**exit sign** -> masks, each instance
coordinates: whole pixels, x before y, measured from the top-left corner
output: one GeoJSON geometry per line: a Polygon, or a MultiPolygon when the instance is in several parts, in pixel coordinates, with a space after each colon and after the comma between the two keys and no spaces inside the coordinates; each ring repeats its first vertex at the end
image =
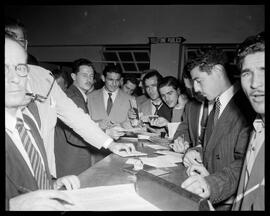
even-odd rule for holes
{"type": "Polygon", "coordinates": [[[182,37],[149,37],[149,42],[150,44],[163,43],[183,43],[186,39],[182,37]]]}

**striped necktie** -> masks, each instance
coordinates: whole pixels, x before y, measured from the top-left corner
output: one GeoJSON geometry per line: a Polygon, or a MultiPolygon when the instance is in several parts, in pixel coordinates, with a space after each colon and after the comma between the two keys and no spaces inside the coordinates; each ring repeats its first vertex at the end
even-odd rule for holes
{"type": "Polygon", "coordinates": [[[154,116],[155,115],[159,114],[158,113],[159,107],[160,109],[161,104],[156,104],[152,103],[155,108],[154,116]]]}
{"type": "Polygon", "coordinates": [[[215,106],[214,120],[214,125],[216,125],[217,121],[218,120],[221,106],[221,104],[218,96],[217,99],[215,100],[215,104],[214,108],[215,106]]]}
{"type": "Polygon", "coordinates": [[[32,167],[34,174],[35,179],[36,179],[39,189],[50,189],[51,187],[50,182],[46,173],[43,165],[41,161],[41,158],[39,154],[33,144],[24,126],[23,121],[22,119],[18,118],[17,117],[17,121],[16,128],[18,131],[23,145],[29,157],[32,167]]]}

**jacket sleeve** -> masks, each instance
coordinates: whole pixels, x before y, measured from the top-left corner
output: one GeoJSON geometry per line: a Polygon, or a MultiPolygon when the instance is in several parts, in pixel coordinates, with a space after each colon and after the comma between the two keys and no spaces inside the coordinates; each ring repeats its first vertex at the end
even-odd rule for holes
{"type": "Polygon", "coordinates": [[[56,108],[57,116],[68,126],[72,129],[78,134],[87,142],[91,145],[99,149],[103,147],[104,143],[108,140],[112,141],[112,139],[101,130],[98,126],[91,118],[88,114],[84,113],[84,111],[80,108],[69,98],[67,96],[57,84],[55,83],[52,89],[51,94],[56,104],[56,108]]]}
{"type": "Polygon", "coordinates": [[[174,135],[173,139],[175,139],[180,136],[184,136],[185,140],[186,141],[190,143],[190,147],[191,146],[193,145],[189,142],[191,142],[190,133],[189,135],[188,120],[189,106],[189,102],[188,105],[187,103],[184,109],[183,114],[182,116],[183,120],[179,125],[174,135]]]}

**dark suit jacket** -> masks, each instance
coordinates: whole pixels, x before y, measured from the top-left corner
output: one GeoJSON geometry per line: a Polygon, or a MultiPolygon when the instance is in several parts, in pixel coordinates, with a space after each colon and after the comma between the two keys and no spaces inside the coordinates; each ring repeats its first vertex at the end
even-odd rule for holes
{"type": "MultiPolygon", "coordinates": [[[[7,133],[6,133],[5,137],[6,159],[6,209],[10,208],[8,204],[10,199],[25,192],[23,188],[33,191],[38,190],[38,185],[27,164],[19,151],[7,133]]],[[[31,128],[31,132],[33,136],[41,154],[43,158],[45,166],[45,171],[47,172],[47,176],[51,176],[48,168],[48,164],[45,150],[43,142],[41,137],[34,123],[35,122],[29,122],[26,117],[24,117],[25,121],[29,126],[31,128]]]]}
{"type": "Polygon", "coordinates": [[[203,149],[196,147],[198,138],[198,127],[199,115],[201,103],[194,101],[187,103],[184,111],[183,122],[179,126],[175,134],[174,139],[183,134],[184,134],[186,140],[191,143],[192,148],[199,150],[202,154],[203,159],[203,163],[211,175],[205,178],[210,185],[211,189],[211,193],[210,200],[214,203],[218,203],[226,199],[235,194],[238,184],[247,146],[251,128],[250,126],[255,116],[254,112],[242,90],[239,90],[233,97],[227,105],[220,117],[207,144],[203,149]]]}
{"type": "MultiPolygon", "coordinates": [[[[90,146],[88,143],[83,140],[83,138],[76,133],[69,127],[60,120],[59,119],[56,126],[55,135],[55,153],[56,165],[57,177],[60,177],[68,175],[77,175],[84,171],[92,165],[91,160],[91,152],[94,151],[94,147],[90,146]]],[[[86,113],[88,112],[86,103],[81,93],[75,85],[71,85],[66,92],[67,96],[72,99],[74,103],[86,113]]],[[[88,132],[91,133],[91,131],[88,132]]]]}
{"type": "Polygon", "coordinates": [[[175,139],[178,137],[183,135],[185,140],[189,142],[191,147],[195,146],[197,144],[198,134],[198,130],[199,118],[200,110],[202,103],[197,101],[197,100],[192,99],[194,100],[189,101],[185,106],[183,114],[183,120],[179,125],[175,133],[174,138],[175,139]]]}
{"type": "Polygon", "coordinates": [[[212,203],[218,203],[227,199],[234,195],[235,195],[239,181],[248,143],[252,123],[255,117],[255,113],[252,108],[248,100],[242,90],[240,89],[232,98],[227,105],[218,120],[207,143],[203,148],[203,164],[209,172],[211,174],[204,179],[209,183],[211,190],[211,194],[210,199],[212,203]]]}

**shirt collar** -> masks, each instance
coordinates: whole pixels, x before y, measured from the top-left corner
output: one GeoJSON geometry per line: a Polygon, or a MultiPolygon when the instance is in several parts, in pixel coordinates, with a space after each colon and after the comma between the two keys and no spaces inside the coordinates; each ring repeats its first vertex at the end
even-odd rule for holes
{"type": "Polygon", "coordinates": [[[81,93],[85,101],[87,101],[87,97],[85,93],[78,87],[74,85],[81,93]]]}
{"type": "Polygon", "coordinates": [[[116,96],[119,90],[119,87],[116,91],[112,92],[107,91],[105,87],[103,87],[103,94],[104,92],[107,96],[109,94],[107,93],[112,93],[112,98],[113,96],[114,98],[115,94],[116,96]]]}
{"type": "Polygon", "coordinates": [[[23,120],[24,127],[28,130],[30,130],[29,126],[25,123],[23,118],[22,111],[21,109],[18,109],[16,113],[16,116],[15,117],[10,114],[9,112],[5,111],[5,129],[6,129],[12,132],[15,130],[17,130],[16,128],[17,118],[19,118],[23,120]]]}
{"type": "Polygon", "coordinates": [[[231,99],[240,88],[239,83],[234,83],[236,84],[232,85],[225,91],[219,96],[219,100],[221,105],[221,107],[226,107],[226,106],[229,102],[231,99]]]}
{"type": "Polygon", "coordinates": [[[258,114],[256,117],[256,118],[253,123],[253,126],[256,132],[260,132],[265,128],[265,124],[262,119],[258,114]]]}

